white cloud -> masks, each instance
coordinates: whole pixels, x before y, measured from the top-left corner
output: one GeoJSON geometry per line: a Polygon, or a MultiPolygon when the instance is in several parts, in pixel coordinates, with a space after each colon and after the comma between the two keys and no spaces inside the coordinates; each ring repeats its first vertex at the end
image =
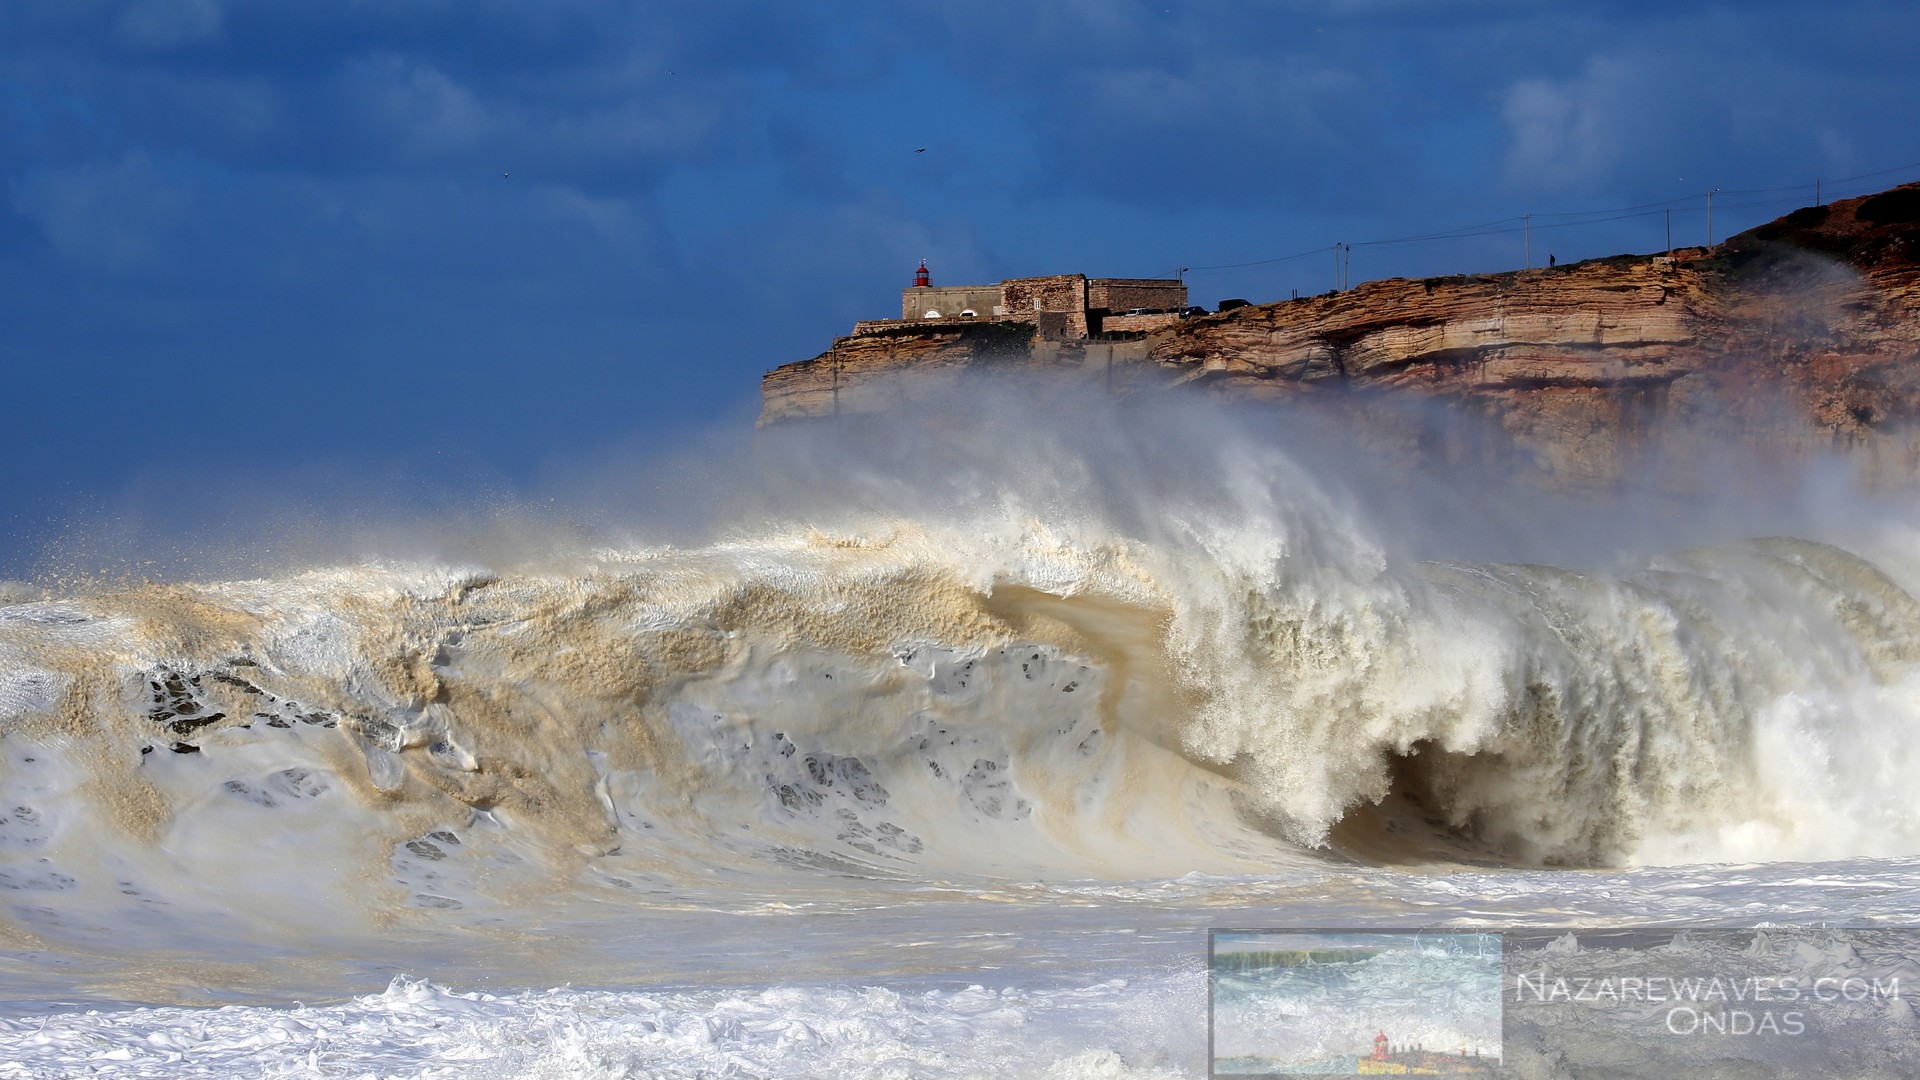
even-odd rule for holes
{"type": "Polygon", "coordinates": [[[356,61],[344,75],[367,123],[397,139],[397,152],[404,157],[429,160],[459,154],[480,145],[489,133],[490,115],[471,91],[434,66],[402,55],[382,52],[356,61]]]}
{"type": "Polygon", "coordinates": [[[619,197],[593,197],[569,187],[555,185],[539,188],[539,200],[554,219],[583,226],[611,251],[628,261],[637,261],[655,255],[665,241],[653,215],[630,199],[619,197]]]}
{"type": "Polygon", "coordinates": [[[1599,187],[1624,167],[1644,172],[1646,151],[1660,141],[1675,103],[1649,91],[1664,84],[1658,73],[1633,60],[1603,57],[1591,60],[1579,74],[1561,81],[1533,77],[1513,84],[1504,92],[1501,113],[1509,136],[1502,175],[1510,186],[1524,190],[1577,190],[1599,187]]]}
{"type": "Polygon", "coordinates": [[[188,191],[170,178],[145,154],[131,151],[116,162],[46,168],[30,171],[10,187],[14,208],[39,226],[57,252],[73,263],[115,271],[126,270],[155,260],[165,235],[187,212],[188,191]]]}

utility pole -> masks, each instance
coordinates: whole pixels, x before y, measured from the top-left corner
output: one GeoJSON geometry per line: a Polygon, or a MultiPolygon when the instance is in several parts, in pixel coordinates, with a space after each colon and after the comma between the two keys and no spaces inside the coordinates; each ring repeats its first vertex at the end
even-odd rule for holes
{"type": "Polygon", "coordinates": [[[1531,269],[1530,238],[1530,213],[1522,214],[1523,220],[1523,231],[1525,246],[1525,269],[1531,269]]]}
{"type": "Polygon", "coordinates": [[[1336,293],[1342,290],[1341,257],[1341,243],[1336,243],[1333,247],[1334,283],[1336,293]]]}
{"type": "Polygon", "coordinates": [[[1666,246],[1667,256],[1671,259],[1673,250],[1671,223],[1671,208],[1665,210],[1666,234],[1666,246]]]}
{"type": "Polygon", "coordinates": [[[1706,193],[1707,205],[1707,248],[1711,249],[1713,245],[1713,198],[1721,189],[1713,189],[1706,193]]]}
{"type": "Polygon", "coordinates": [[[1816,177],[1816,195],[1815,206],[1823,205],[1821,194],[1821,178],[1816,177]]]}

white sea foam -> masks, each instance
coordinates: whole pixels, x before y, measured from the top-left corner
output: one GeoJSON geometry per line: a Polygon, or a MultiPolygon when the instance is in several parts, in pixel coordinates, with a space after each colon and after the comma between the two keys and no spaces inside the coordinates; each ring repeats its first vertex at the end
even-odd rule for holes
{"type": "MultiPolygon", "coordinates": [[[[1019,481],[982,491],[963,468],[873,497],[885,470],[847,467],[801,492],[822,506],[749,515],[708,544],[606,543],[483,567],[470,560],[367,561],[233,582],[105,587],[1,609],[0,954],[13,1001],[277,1001],[312,987],[337,995],[405,971],[464,986],[684,985],[711,968],[752,991],[685,990],[658,999],[650,1035],[616,1020],[569,1043],[540,1020],[603,1007],[574,991],[474,999],[408,983],[337,1013],[341,1025],[415,1008],[445,1026],[475,1008],[521,1043],[486,1050],[515,1068],[656,1069],[784,1070],[782,1032],[847,1012],[872,1021],[830,1059],[853,1072],[964,1075],[996,1015],[1058,1016],[1070,984],[1107,1017],[1078,1035],[1021,1042],[1015,1072],[1101,1075],[1193,1066],[1147,1055],[1119,1022],[1211,920],[1250,911],[1263,922],[1617,920],[1914,918],[1920,814],[1909,794],[1920,671],[1919,543],[1894,521],[1870,529],[1860,549],[1808,539],[1731,540],[1576,566],[1420,556],[1275,445],[1219,433],[1184,442],[1150,431],[1092,451],[1002,432],[1019,481]],[[884,1002],[873,988],[961,972],[1011,971],[986,1004],[948,987],[884,1002]],[[697,1037],[731,1008],[773,1027],[697,1037]],[[1110,948],[1118,970],[1075,955],[1110,948]]],[[[153,1044],[51,1013],[66,1042],[32,1044],[53,1072],[98,1051],[131,1069],[216,1014],[160,1013],[153,1044]]],[[[371,1036],[341,1060],[346,1073],[454,1068],[425,1034],[397,1050],[371,1036]]],[[[274,1016],[241,1010],[223,1062],[265,1038],[288,1072],[314,1047],[274,1016]]]]}
{"type": "Polygon", "coordinates": [[[900,992],[883,988],[778,987],[746,992],[700,991],[600,992],[566,989],[520,994],[462,993],[423,981],[396,979],[387,990],[340,1005],[276,1009],[236,1006],[213,1009],[148,1008],[72,1012],[31,1019],[0,1020],[0,1078],[99,1075],[164,1078],[251,1076],[595,1078],[670,1076],[829,1076],[855,1078],[1045,1078],[1049,1080],[1152,1080],[1192,1075],[1205,1043],[1189,1021],[1205,1004],[1204,976],[1196,970],[1133,984],[1120,980],[1063,988],[968,987],[900,992]]]}
{"type": "MultiPolygon", "coordinates": [[[[1408,816],[1403,797],[1455,832],[1456,853],[1518,864],[1906,856],[1920,851],[1920,820],[1906,794],[1920,605],[1868,563],[1831,546],[1782,539],[1692,552],[1610,576],[1524,566],[1395,563],[1319,502],[1256,488],[1210,518],[1174,512],[1167,527],[1196,546],[1120,536],[1074,540],[1031,518],[973,527],[893,521],[882,537],[809,531],[559,575],[380,566],[236,585],[151,587],[91,596],[84,643],[61,620],[6,623],[9,701],[44,714],[61,686],[84,687],[80,721],[17,730],[18,745],[80,755],[91,784],[39,812],[86,825],[62,854],[83,895],[119,887],[107,863],[153,867],[152,892],[218,879],[225,891],[283,873],[271,860],[227,859],[237,837],[300,837],[337,893],[366,920],[391,917],[393,853],[435,831],[456,848],[402,904],[488,908],[482,877],[498,897],[561,887],[589,852],[611,874],[686,883],[723,864],[753,878],[773,859],[853,866],[890,878],[1127,879],[1298,868],[1360,806],[1408,816]]],[[[1375,826],[1354,852],[1401,850],[1375,826]]]]}
{"type": "Polygon", "coordinates": [[[66,687],[68,681],[60,674],[39,669],[6,656],[0,656],[0,721],[25,713],[40,713],[50,710],[66,687]]]}

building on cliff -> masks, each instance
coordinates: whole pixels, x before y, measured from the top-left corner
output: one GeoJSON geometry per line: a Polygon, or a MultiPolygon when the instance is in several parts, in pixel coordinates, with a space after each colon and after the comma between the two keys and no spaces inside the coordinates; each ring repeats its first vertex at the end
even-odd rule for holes
{"type": "Polygon", "coordinates": [[[1170,279],[1090,279],[1080,274],[1013,279],[990,285],[933,286],[925,262],[921,261],[913,285],[903,290],[900,320],[865,320],[855,324],[854,335],[897,329],[903,326],[988,321],[1031,325],[1036,336],[1046,340],[1076,340],[1103,333],[1153,331],[1177,321],[1188,307],[1185,283],[1170,279]]]}
{"type": "Polygon", "coordinates": [[[1801,209],[1706,249],[1613,257],[1491,274],[1369,281],[1338,293],[1249,305],[1195,317],[1126,314],[1138,308],[1180,308],[1186,298],[1180,282],[1057,277],[1020,279],[962,290],[916,285],[903,295],[902,319],[864,322],[814,358],[782,365],[763,377],[761,423],[886,411],[965,396],[968,380],[1023,372],[1117,397],[1168,392],[1287,407],[1395,460],[1436,462],[1569,489],[1611,485],[1651,475],[1666,491],[1706,490],[1728,476],[1785,476],[1795,465],[1842,455],[1872,486],[1920,486],[1920,183],[1801,209]]]}

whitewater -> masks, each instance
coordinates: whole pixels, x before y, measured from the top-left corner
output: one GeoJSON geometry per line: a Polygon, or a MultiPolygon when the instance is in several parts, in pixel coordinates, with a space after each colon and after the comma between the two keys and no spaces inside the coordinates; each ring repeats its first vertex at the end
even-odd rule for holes
{"type": "MultiPolygon", "coordinates": [[[[1912,926],[1920,909],[1920,530],[1900,499],[1839,495],[1831,474],[1789,493],[1572,500],[1460,464],[1376,467],[1311,428],[1194,404],[1063,421],[1048,403],[763,434],[754,448],[705,466],[700,523],[652,530],[647,515],[471,545],[423,541],[229,574],[15,586],[0,612],[0,1076],[1195,1076],[1207,1073],[1207,929],[1217,927],[1912,926]]],[[[1911,1048],[1920,1032],[1903,1004],[1852,1018],[1865,1045],[1911,1048]]],[[[1898,1058],[1848,1059],[1844,1075],[1908,1075],[1898,1058]]],[[[1861,969],[1899,974],[1916,959],[1893,948],[1861,969]]],[[[1665,1075],[1662,1061],[1623,1061],[1610,1075],[1665,1075]]],[[[1531,1075],[1588,1075],[1542,1055],[1531,1075]]],[[[1777,1075],[1808,1075],[1806,1059],[1782,1052],[1777,1075]]]]}

